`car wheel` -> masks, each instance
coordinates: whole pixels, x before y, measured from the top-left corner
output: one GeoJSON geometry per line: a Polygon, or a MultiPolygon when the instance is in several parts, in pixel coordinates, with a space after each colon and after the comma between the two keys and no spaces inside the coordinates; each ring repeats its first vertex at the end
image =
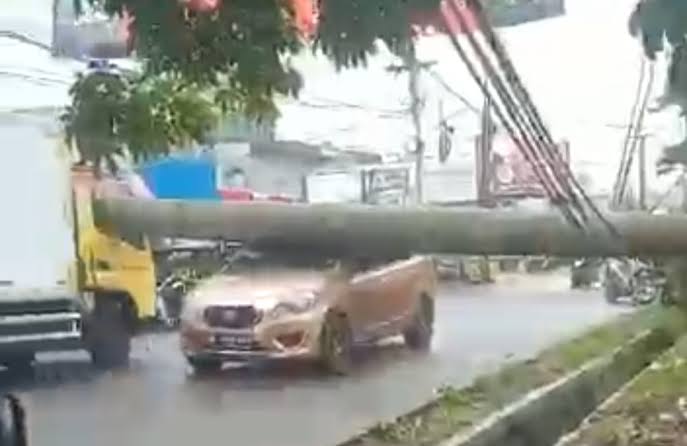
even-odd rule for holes
{"type": "Polygon", "coordinates": [[[97,367],[105,369],[121,368],[128,366],[131,346],[131,331],[125,319],[122,303],[118,299],[102,296],[96,304],[93,316],[90,322],[88,331],[89,343],[89,349],[93,363],[97,367]]]}
{"type": "Polygon", "coordinates": [[[344,315],[340,315],[333,313],[328,313],[325,319],[321,332],[320,339],[321,363],[328,372],[340,375],[344,375],[349,373],[352,367],[352,335],[348,321],[344,315]]]}
{"type": "Polygon", "coordinates": [[[403,333],[404,339],[406,343],[410,348],[418,350],[425,350],[430,347],[433,334],[434,310],[434,300],[427,296],[423,296],[420,301],[420,304],[416,310],[411,324],[403,333]]]}
{"type": "Polygon", "coordinates": [[[193,369],[194,372],[200,374],[216,372],[221,370],[223,364],[222,361],[216,358],[205,358],[190,356],[186,358],[189,364],[193,369]]]}

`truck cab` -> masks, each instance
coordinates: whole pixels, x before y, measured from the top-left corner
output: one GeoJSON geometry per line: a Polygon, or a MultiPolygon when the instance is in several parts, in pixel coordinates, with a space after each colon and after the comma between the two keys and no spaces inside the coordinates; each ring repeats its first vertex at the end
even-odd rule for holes
{"type": "Polygon", "coordinates": [[[0,204],[3,208],[0,224],[0,351],[0,366],[23,367],[30,365],[38,352],[86,348],[90,352],[95,363],[107,367],[122,365],[128,361],[130,339],[137,322],[155,315],[155,269],[150,245],[144,236],[122,238],[104,233],[95,227],[90,207],[92,195],[115,185],[121,188],[122,182],[110,177],[97,178],[89,168],[81,167],[73,168],[70,154],[37,124],[39,118],[10,114],[1,116],[0,127],[6,144],[0,168],[0,204]]]}

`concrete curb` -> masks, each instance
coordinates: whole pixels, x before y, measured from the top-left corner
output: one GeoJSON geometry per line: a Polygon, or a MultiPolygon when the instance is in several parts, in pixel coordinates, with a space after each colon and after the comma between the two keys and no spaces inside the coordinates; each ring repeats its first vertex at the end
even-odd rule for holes
{"type": "Polygon", "coordinates": [[[660,329],[654,329],[640,334],[627,344],[618,348],[610,354],[591,361],[576,371],[553,383],[533,391],[518,401],[489,417],[482,423],[470,431],[459,433],[447,440],[441,442],[436,446],[548,446],[554,444],[561,436],[577,427],[594,409],[655,359],[660,353],[673,344],[674,340],[670,334],[660,329]]]}

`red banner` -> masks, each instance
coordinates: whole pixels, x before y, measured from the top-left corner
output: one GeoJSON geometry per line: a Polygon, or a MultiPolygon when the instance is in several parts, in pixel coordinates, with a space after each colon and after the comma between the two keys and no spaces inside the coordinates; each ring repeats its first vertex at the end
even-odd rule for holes
{"type": "MultiPolygon", "coordinates": [[[[507,197],[526,197],[543,198],[547,196],[546,191],[538,178],[532,165],[528,162],[515,143],[507,135],[498,135],[494,137],[491,154],[489,158],[489,167],[491,179],[491,193],[494,198],[507,197]]],[[[563,165],[557,166],[560,173],[565,172],[570,160],[569,146],[568,142],[561,142],[556,147],[563,165]]],[[[539,163],[542,169],[546,168],[542,159],[539,163]]]]}

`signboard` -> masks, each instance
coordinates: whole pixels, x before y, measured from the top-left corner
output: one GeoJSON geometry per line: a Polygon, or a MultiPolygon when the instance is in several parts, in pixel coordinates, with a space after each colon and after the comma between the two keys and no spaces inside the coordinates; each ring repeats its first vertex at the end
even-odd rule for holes
{"type": "Polygon", "coordinates": [[[410,173],[409,168],[405,166],[397,166],[393,167],[377,167],[367,170],[363,170],[363,202],[368,204],[383,205],[405,205],[409,191],[410,173]]]}
{"type": "MultiPolygon", "coordinates": [[[[493,139],[491,151],[483,168],[487,168],[486,179],[490,194],[492,198],[547,198],[546,191],[536,175],[535,170],[525,158],[515,143],[506,134],[496,134],[493,139]]],[[[569,164],[570,160],[569,145],[566,141],[556,145],[563,164],[559,167],[563,172],[569,164]]],[[[545,165],[541,163],[541,170],[545,165]]]]}
{"type": "Polygon", "coordinates": [[[443,165],[435,167],[429,167],[425,170],[424,177],[423,194],[424,202],[428,204],[446,205],[470,202],[476,201],[478,197],[477,184],[475,177],[475,168],[473,162],[467,161],[459,164],[443,165]]]}
{"type": "Polygon", "coordinates": [[[380,205],[405,205],[410,187],[410,165],[404,164],[382,165],[358,166],[344,170],[320,171],[305,176],[303,183],[304,191],[303,195],[308,203],[362,203],[380,205]]]}
{"type": "Polygon", "coordinates": [[[355,171],[330,171],[328,172],[318,172],[308,175],[304,178],[303,187],[304,187],[303,196],[308,203],[355,203],[361,201],[362,189],[360,173],[355,171]]]}

